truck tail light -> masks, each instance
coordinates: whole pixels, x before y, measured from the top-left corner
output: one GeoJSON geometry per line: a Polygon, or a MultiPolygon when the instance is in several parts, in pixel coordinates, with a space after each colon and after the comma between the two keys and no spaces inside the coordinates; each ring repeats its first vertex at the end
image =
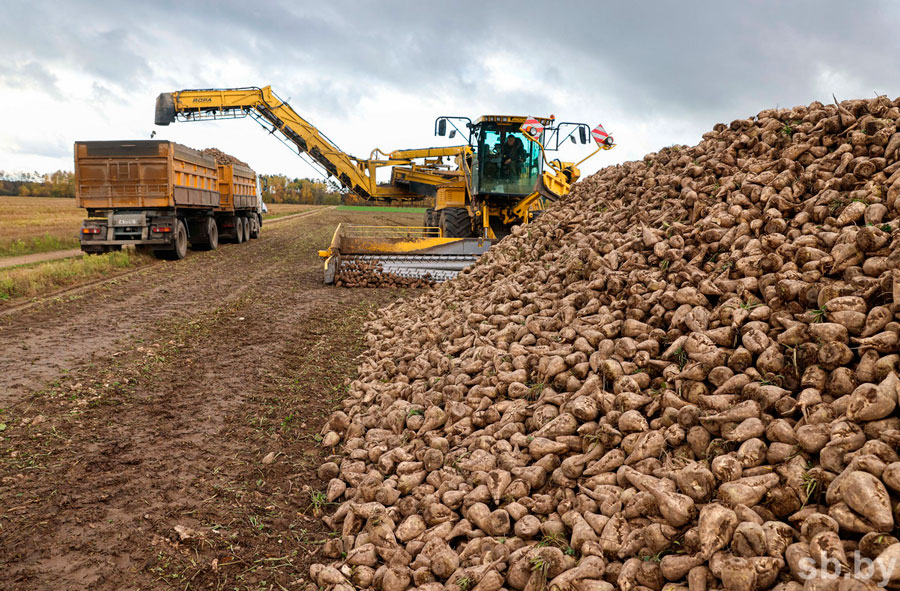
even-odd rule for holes
{"type": "Polygon", "coordinates": [[[82,233],[85,234],[99,234],[100,232],[100,228],[94,227],[86,227],[82,229],[82,233]]]}
{"type": "Polygon", "coordinates": [[[169,226],[158,226],[152,228],[152,232],[157,233],[168,233],[172,231],[172,228],[169,226]]]}

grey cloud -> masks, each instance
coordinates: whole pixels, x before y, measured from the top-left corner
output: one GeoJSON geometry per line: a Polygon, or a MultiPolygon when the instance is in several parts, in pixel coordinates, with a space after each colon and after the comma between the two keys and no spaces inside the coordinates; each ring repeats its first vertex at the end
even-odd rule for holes
{"type": "Polygon", "coordinates": [[[900,43],[888,27],[897,18],[885,18],[895,8],[883,2],[870,2],[848,10],[845,1],[807,1],[785,2],[764,1],[749,3],[695,2],[689,3],[659,2],[650,9],[643,3],[623,3],[605,7],[593,24],[593,34],[584,29],[554,47],[575,53],[587,71],[593,63],[595,73],[602,74],[603,81],[618,88],[617,96],[634,107],[655,114],[694,116],[706,113],[747,115],[778,103],[786,107],[824,97],[813,95],[816,79],[824,69],[843,72],[891,94],[900,91],[897,77],[885,77],[884,55],[894,55],[900,43]]]}
{"type": "Polygon", "coordinates": [[[28,154],[50,158],[69,158],[72,154],[72,145],[60,138],[41,135],[38,134],[14,139],[15,148],[18,152],[28,154]]]}
{"type": "Polygon", "coordinates": [[[133,86],[151,74],[147,61],[141,54],[147,51],[134,32],[145,30],[150,22],[137,18],[140,8],[121,4],[87,3],[57,3],[23,2],[13,0],[5,10],[5,18],[0,25],[0,51],[15,60],[41,63],[45,67],[54,66],[77,74],[82,72],[96,76],[110,83],[125,87],[133,86]]]}
{"type": "Polygon", "coordinates": [[[900,47],[892,28],[900,9],[884,0],[855,4],[850,10],[845,0],[723,2],[714,0],[635,2],[564,1],[559,3],[466,1],[439,5],[428,2],[334,0],[329,3],[285,0],[249,4],[236,0],[161,1],[132,3],[104,0],[61,3],[10,1],[0,28],[0,49],[8,58],[0,70],[0,78],[7,87],[28,85],[52,93],[58,68],[98,78],[97,101],[103,101],[106,88],[118,100],[136,101],[170,89],[270,83],[300,111],[347,117],[376,88],[399,91],[454,105],[468,105],[482,110],[529,113],[556,112],[553,89],[564,89],[584,103],[586,112],[616,112],[632,120],[649,119],[683,122],[698,133],[715,123],[753,114],[772,105],[788,106],[830,98],[822,81],[826,72],[845,79],[857,95],[874,91],[900,95],[900,81],[887,63],[900,47]],[[526,92],[508,91],[491,79],[486,59],[498,53],[512,56],[541,76],[541,84],[526,92]],[[252,80],[222,81],[219,65],[235,62],[252,71],[252,80]]]}
{"type": "Polygon", "coordinates": [[[40,64],[32,60],[19,65],[7,63],[0,63],[0,83],[11,88],[30,88],[39,90],[55,98],[61,98],[61,94],[57,85],[57,77],[40,64]]]}

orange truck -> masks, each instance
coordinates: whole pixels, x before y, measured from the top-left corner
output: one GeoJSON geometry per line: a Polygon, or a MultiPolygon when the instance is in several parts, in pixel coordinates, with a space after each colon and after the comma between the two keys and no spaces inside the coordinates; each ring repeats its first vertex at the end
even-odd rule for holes
{"type": "Polygon", "coordinates": [[[86,253],[105,253],[129,245],[149,249],[159,258],[184,259],[189,244],[194,250],[211,250],[217,248],[220,236],[238,243],[258,237],[262,222],[262,203],[256,174],[249,168],[238,165],[218,165],[215,159],[185,146],[170,141],[139,140],[75,142],[76,205],[87,210],[88,218],[83,221],[80,236],[81,248],[86,253]]]}

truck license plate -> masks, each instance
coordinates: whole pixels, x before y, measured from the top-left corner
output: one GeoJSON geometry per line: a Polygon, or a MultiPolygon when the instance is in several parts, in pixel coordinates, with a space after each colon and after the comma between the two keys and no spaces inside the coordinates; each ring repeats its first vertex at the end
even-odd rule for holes
{"type": "Polygon", "coordinates": [[[114,219],[114,225],[119,227],[126,226],[143,226],[143,215],[129,215],[127,216],[116,216],[114,219]]]}

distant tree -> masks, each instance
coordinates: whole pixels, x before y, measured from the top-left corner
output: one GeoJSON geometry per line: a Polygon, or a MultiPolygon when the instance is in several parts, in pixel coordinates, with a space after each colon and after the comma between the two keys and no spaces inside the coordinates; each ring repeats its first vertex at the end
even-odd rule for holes
{"type": "Polygon", "coordinates": [[[333,204],[340,203],[340,194],[334,191],[331,185],[323,181],[303,178],[296,178],[290,179],[284,175],[261,175],[261,179],[265,181],[264,200],[273,203],[333,204]]]}

